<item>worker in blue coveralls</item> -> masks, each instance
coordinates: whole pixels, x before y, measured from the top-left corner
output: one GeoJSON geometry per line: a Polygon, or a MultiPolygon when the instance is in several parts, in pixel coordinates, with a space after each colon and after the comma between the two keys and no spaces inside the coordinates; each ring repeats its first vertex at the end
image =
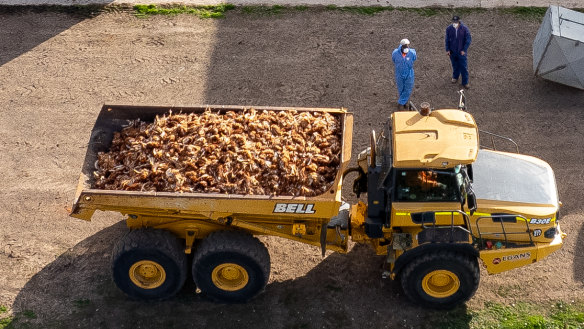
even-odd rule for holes
{"type": "Polygon", "coordinates": [[[467,65],[467,55],[468,49],[471,43],[471,33],[467,26],[463,25],[459,16],[453,16],[451,25],[446,28],[445,42],[445,46],[447,54],[450,58],[453,72],[451,83],[457,83],[459,76],[463,76],[461,83],[465,89],[470,89],[469,81],[469,77],[467,65]]]}
{"type": "Polygon", "coordinates": [[[414,62],[417,58],[415,49],[410,48],[410,41],[407,39],[402,39],[399,46],[392,53],[392,59],[395,69],[395,78],[399,96],[398,103],[398,109],[406,108],[414,85],[414,70],[413,68],[414,62]]]}

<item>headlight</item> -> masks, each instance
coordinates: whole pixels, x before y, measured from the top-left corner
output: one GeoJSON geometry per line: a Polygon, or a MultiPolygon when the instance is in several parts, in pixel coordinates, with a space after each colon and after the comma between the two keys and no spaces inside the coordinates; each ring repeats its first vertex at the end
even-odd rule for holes
{"type": "Polygon", "coordinates": [[[555,227],[552,227],[544,232],[544,237],[550,239],[554,238],[556,234],[557,231],[555,227]]]}

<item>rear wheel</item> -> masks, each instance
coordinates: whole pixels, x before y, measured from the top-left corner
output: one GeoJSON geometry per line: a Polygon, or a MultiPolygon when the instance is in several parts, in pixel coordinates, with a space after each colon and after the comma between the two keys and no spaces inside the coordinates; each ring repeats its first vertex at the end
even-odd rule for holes
{"type": "Polygon", "coordinates": [[[472,297],[478,287],[480,276],[477,259],[468,255],[446,251],[429,253],[411,261],[404,269],[401,276],[401,281],[402,287],[406,295],[413,301],[424,306],[442,309],[448,309],[466,301],[472,297]]]}
{"type": "Polygon", "coordinates": [[[219,231],[212,234],[202,241],[194,256],[192,272],[195,283],[202,293],[214,300],[222,302],[243,302],[252,298],[264,289],[268,281],[270,270],[270,256],[265,246],[256,238],[248,234],[231,231],[219,231]]]}
{"type": "Polygon", "coordinates": [[[126,235],[115,245],[112,255],[112,268],[114,281],[120,290],[129,296],[137,299],[150,300],[159,300],[174,296],[182,287],[186,279],[187,271],[187,260],[183,247],[178,239],[169,232],[161,230],[142,229],[131,231],[126,235]]]}

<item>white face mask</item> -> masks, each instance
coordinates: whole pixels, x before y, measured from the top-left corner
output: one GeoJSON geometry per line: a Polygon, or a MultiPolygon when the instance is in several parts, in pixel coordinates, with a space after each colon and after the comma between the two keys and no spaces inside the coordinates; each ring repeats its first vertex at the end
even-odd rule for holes
{"type": "Polygon", "coordinates": [[[458,28],[459,24],[460,23],[454,23],[451,25],[455,28],[458,28]]]}
{"type": "Polygon", "coordinates": [[[406,55],[408,53],[410,49],[408,48],[404,48],[403,51],[406,55]]]}

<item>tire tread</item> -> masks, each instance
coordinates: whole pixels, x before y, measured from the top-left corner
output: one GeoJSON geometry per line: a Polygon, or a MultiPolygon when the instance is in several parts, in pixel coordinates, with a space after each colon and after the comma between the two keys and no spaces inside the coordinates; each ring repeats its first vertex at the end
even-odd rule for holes
{"type": "Polygon", "coordinates": [[[401,274],[401,285],[405,294],[410,300],[425,303],[425,306],[441,309],[446,309],[451,308],[460,303],[463,303],[467,301],[473,296],[477,289],[480,281],[480,271],[477,260],[469,255],[464,254],[451,251],[444,250],[429,253],[413,260],[405,267],[401,274]],[[451,303],[446,303],[442,305],[420,301],[420,299],[414,291],[408,284],[407,278],[411,277],[418,266],[425,263],[436,261],[441,260],[444,262],[455,260],[461,263],[466,268],[471,269],[470,273],[472,277],[472,289],[464,298],[451,303]]]}
{"type": "Polygon", "coordinates": [[[131,230],[122,237],[115,245],[112,251],[112,272],[115,271],[114,266],[117,262],[124,254],[133,250],[151,250],[153,249],[161,251],[166,255],[171,258],[174,263],[178,264],[180,268],[179,279],[181,283],[174,291],[167,295],[156,298],[152,298],[152,300],[163,300],[172,297],[179,291],[186,280],[187,272],[187,259],[184,253],[184,248],[178,239],[171,233],[164,230],[147,228],[145,229],[139,229],[131,230]]]}
{"type": "MultiPolygon", "coordinates": [[[[203,259],[213,254],[224,252],[234,252],[245,255],[251,258],[260,266],[264,279],[261,291],[267,284],[269,277],[271,263],[269,253],[267,249],[261,241],[255,237],[247,233],[236,231],[217,231],[212,233],[201,242],[193,258],[193,279],[196,279],[196,265],[203,259]]],[[[207,296],[216,301],[225,302],[219,298],[216,298],[211,294],[207,296]]]]}

